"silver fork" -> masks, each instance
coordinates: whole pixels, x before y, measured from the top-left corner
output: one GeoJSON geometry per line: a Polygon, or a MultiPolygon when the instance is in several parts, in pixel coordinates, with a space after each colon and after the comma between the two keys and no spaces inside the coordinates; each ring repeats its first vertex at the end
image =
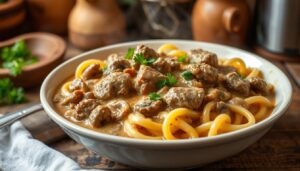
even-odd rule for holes
{"type": "Polygon", "coordinates": [[[42,110],[43,108],[41,104],[36,104],[31,106],[30,106],[15,112],[11,112],[1,116],[0,119],[0,129],[6,126],[11,124],[16,121],[22,118],[38,111],[42,110]]]}

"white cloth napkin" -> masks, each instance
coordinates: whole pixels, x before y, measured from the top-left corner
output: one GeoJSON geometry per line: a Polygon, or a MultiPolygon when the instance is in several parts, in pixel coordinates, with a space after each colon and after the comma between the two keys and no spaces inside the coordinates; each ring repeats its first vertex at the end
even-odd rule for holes
{"type": "Polygon", "coordinates": [[[12,125],[4,128],[0,130],[0,170],[7,171],[62,171],[83,171],[76,162],[75,162],[61,153],[50,148],[41,142],[33,138],[29,132],[25,129],[21,122],[18,121],[12,125]]]}

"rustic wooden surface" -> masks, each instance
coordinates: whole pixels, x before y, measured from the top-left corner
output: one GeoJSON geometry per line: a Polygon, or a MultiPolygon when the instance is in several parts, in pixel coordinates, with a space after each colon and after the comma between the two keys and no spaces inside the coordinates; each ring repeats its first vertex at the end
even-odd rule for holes
{"type": "MultiPolygon", "coordinates": [[[[202,170],[237,169],[237,170],[241,169],[254,170],[258,169],[285,170],[300,170],[300,63],[281,63],[273,61],[273,63],[280,67],[289,77],[293,85],[294,91],[292,103],[288,110],[265,136],[257,142],[244,151],[237,155],[215,163],[213,163],[197,170],[202,170]]],[[[115,162],[105,157],[96,154],[86,149],[81,145],[69,138],[46,116],[45,112],[41,111],[22,120],[23,123],[37,139],[40,139],[51,147],[61,152],[76,161],[83,168],[105,169],[114,170],[136,170],[129,167],[115,162]]],[[[0,113],[4,113],[10,111],[29,105],[33,103],[39,102],[39,88],[26,91],[30,102],[30,103],[14,106],[0,107],[0,113]]],[[[82,52],[69,45],[68,50],[66,55],[66,59],[82,52]]]]}

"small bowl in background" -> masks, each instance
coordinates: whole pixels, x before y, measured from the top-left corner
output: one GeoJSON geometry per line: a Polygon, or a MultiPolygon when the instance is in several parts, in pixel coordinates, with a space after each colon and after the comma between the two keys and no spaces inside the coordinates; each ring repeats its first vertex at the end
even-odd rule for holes
{"type": "Polygon", "coordinates": [[[0,49],[8,46],[12,46],[16,41],[21,40],[25,41],[28,49],[30,50],[32,54],[38,58],[38,62],[31,65],[24,66],[21,74],[15,77],[10,75],[10,71],[7,69],[0,68],[0,78],[11,78],[15,85],[22,86],[26,88],[35,86],[39,85],[50,71],[56,66],[62,62],[65,52],[66,48],[66,44],[64,40],[58,36],[48,33],[36,32],[38,33],[30,33],[24,34],[0,43],[0,49]]]}

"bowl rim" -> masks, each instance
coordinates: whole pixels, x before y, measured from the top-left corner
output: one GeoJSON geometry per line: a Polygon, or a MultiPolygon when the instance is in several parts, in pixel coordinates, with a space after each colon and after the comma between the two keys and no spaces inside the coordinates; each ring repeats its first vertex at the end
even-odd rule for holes
{"type": "Polygon", "coordinates": [[[81,54],[68,60],[61,64],[52,71],[46,78],[43,83],[41,87],[40,96],[41,102],[47,114],[51,118],[61,126],[65,129],[68,129],[81,135],[95,139],[111,143],[119,144],[123,144],[133,146],[138,146],[140,145],[145,147],[147,146],[151,148],[157,147],[158,148],[163,149],[167,147],[168,149],[177,147],[180,145],[184,144],[186,148],[190,148],[201,145],[205,146],[218,144],[232,141],[238,139],[242,138],[259,130],[267,127],[272,125],[279,117],[283,115],[288,108],[291,102],[292,92],[292,86],[287,76],[276,66],[270,62],[257,55],[238,48],[217,44],[198,41],[187,40],[165,39],[156,39],[152,40],[147,40],[133,41],[111,45],[95,49],[81,54]],[[217,136],[200,138],[191,139],[171,140],[149,140],[124,137],[101,133],[87,128],[82,127],[71,122],[66,119],[55,111],[49,104],[46,97],[47,87],[48,82],[52,79],[52,75],[58,71],[61,68],[75,60],[79,58],[83,58],[88,55],[113,48],[119,48],[125,46],[132,46],[137,44],[158,43],[177,43],[198,43],[205,44],[211,46],[216,46],[219,48],[225,48],[231,51],[239,51],[239,53],[244,53],[258,59],[261,63],[266,63],[276,69],[284,77],[281,78],[288,88],[285,93],[287,97],[282,103],[281,107],[274,113],[273,111],[270,116],[263,120],[249,127],[231,132],[218,135],[217,136]]]}

